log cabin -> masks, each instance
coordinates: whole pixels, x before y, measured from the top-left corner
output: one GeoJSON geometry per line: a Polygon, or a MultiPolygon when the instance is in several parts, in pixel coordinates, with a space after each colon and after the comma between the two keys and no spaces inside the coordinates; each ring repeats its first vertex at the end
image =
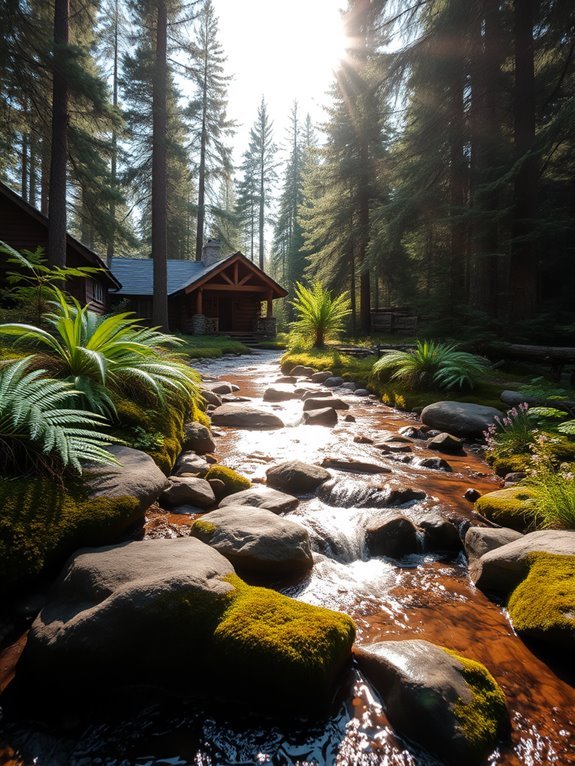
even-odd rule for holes
{"type": "MultiPolygon", "coordinates": [[[[197,335],[223,334],[246,338],[254,336],[267,338],[276,336],[276,322],[273,312],[273,300],[287,296],[287,291],[239,251],[222,257],[219,240],[209,240],[204,247],[201,261],[168,260],[168,304],[170,329],[197,335]]],[[[153,263],[152,259],[112,258],[111,265],[112,273],[122,284],[117,297],[128,299],[128,308],[146,320],[152,317],[153,263]]]]}
{"type": "MultiPolygon", "coordinates": [[[[4,184],[0,182],[0,239],[18,251],[25,250],[35,251],[39,246],[46,252],[48,241],[48,218],[4,184]]],[[[72,279],[66,286],[67,291],[83,304],[90,305],[91,309],[100,314],[105,313],[109,307],[109,299],[112,292],[119,289],[121,285],[102,259],[94,252],[69,234],[67,234],[66,262],[68,266],[79,267],[94,267],[101,270],[83,279],[72,279]]],[[[7,263],[5,254],[0,253],[0,285],[5,286],[5,272],[13,267],[7,263]]]]}

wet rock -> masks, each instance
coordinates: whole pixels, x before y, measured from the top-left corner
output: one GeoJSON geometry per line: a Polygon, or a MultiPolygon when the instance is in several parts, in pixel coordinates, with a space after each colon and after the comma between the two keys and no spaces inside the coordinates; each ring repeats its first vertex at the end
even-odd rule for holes
{"type": "Polygon", "coordinates": [[[279,385],[272,386],[266,389],[263,395],[263,400],[271,402],[280,402],[295,399],[299,399],[300,395],[291,387],[285,386],[279,385]]]}
{"type": "Polygon", "coordinates": [[[349,410],[349,405],[341,399],[333,397],[311,397],[304,400],[303,407],[304,412],[315,409],[330,407],[339,410],[349,410]]]}
{"type": "Polygon", "coordinates": [[[464,540],[464,549],[468,559],[470,570],[470,575],[474,580],[477,575],[475,568],[475,562],[482,556],[490,551],[514,541],[522,537],[521,533],[511,529],[505,528],[475,527],[469,527],[466,532],[464,540]]]}
{"type": "Polygon", "coordinates": [[[290,371],[290,376],[295,377],[310,377],[317,372],[314,368],[308,366],[300,365],[295,365],[290,371]]]}
{"type": "Polygon", "coordinates": [[[343,417],[344,422],[356,422],[356,418],[352,415],[348,413],[343,417]]]}
{"type": "Polygon", "coordinates": [[[311,398],[329,398],[333,396],[333,392],[329,391],[323,391],[316,388],[312,388],[305,391],[302,396],[303,402],[311,398]]]}
{"type": "Polygon", "coordinates": [[[461,455],[464,454],[463,444],[460,439],[448,433],[444,432],[430,439],[426,445],[428,449],[436,450],[444,453],[461,455]]]}
{"type": "Polygon", "coordinates": [[[471,403],[448,401],[440,401],[425,407],[421,414],[421,421],[433,429],[460,436],[482,437],[483,433],[493,422],[495,418],[501,415],[500,411],[494,408],[471,403]]]}
{"type": "Polygon", "coordinates": [[[297,382],[297,377],[293,376],[281,376],[276,379],[276,383],[281,384],[296,384],[297,382]]]}
{"type": "Polygon", "coordinates": [[[183,475],[196,476],[203,478],[208,471],[210,466],[206,459],[192,451],[188,451],[182,453],[177,460],[173,472],[174,475],[179,476],[183,475]]]}
{"type": "Polygon", "coordinates": [[[250,404],[235,403],[237,404],[225,404],[215,409],[212,415],[212,421],[215,425],[239,428],[242,429],[273,429],[285,427],[283,422],[274,414],[250,404]]]}
{"type": "Polygon", "coordinates": [[[527,576],[513,592],[507,606],[509,616],[517,633],[524,638],[567,650],[568,656],[572,658],[575,647],[575,556],[554,555],[536,551],[529,558],[529,572],[527,576]]]}
{"type": "Polygon", "coordinates": [[[239,403],[251,402],[252,398],[250,397],[231,394],[227,395],[228,394],[221,396],[222,404],[239,403]]]}
{"type": "Polygon", "coordinates": [[[247,506],[261,508],[277,513],[282,513],[290,511],[297,507],[299,503],[298,498],[283,492],[264,486],[257,486],[243,491],[232,494],[220,501],[219,507],[226,507],[232,505],[236,507],[241,506],[247,506]]]}
{"type": "Polygon", "coordinates": [[[214,492],[208,481],[202,478],[170,476],[169,479],[169,486],[162,494],[160,498],[161,505],[166,507],[182,505],[194,505],[205,509],[214,505],[216,501],[214,492]]]}
{"type": "Polygon", "coordinates": [[[348,460],[331,457],[326,457],[322,459],[322,465],[327,468],[337,469],[336,470],[360,473],[378,474],[391,473],[390,469],[384,465],[356,460],[348,460]]]}
{"type": "Polygon", "coordinates": [[[575,531],[569,530],[546,530],[526,534],[514,541],[487,552],[478,559],[473,575],[473,580],[478,588],[483,590],[506,594],[511,592],[527,574],[529,570],[529,557],[531,553],[540,552],[569,556],[575,556],[575,531]]]}
{"type": "Polygon", "coordinates": [[[136,542],[77,554],[52,590],[47,604],[35,621],[19,669],[19,681],[52,704],[59,689],[67,704],[76,699],[92,704],[98,692],[107,699],[118,685],[163,687],[180,694],[206,694],[212,688],[217,695],[262,711],[281,710],[293,715],[317,711],[332,699],[341,670],[349,659],[355,632],[353,622],[345,615],[296,601],[272,590],[247,586],[236,576],[229,560],[193,536],[179,539],[136,542]]]}
{"type": "Polygon", "coordinates": [[[294,494],[298,494],[311,492],[324,482],[331,478],[331,474],[325,469],[320,466],[308,464],[298,461],[287,461],[272,467],[266,471],[267,483],[273,488],[288,492],[294,494]]]}
{"type": "Polygon", "coordinates": [[[324,381],[323,385],[329,388],[339,387],[343,384],[344,380],[342,377],[336,376],[328,378],[324,381]]]}
{"type": "Polygon", "coordinates": [[[410,553],[414,553],[418,551],[417,533],[414,524],[408,519],[400,514],[386,514],[375,518],[366,528],[366,535],[365,540],[367,549],[370,556],[386,556],[394,558],[400,558],[410,553]]]}
{"type": "Polygon", "coordinates": [[[431,513],[417,519],[418,525],[422,531],[424,536],[423,545],[425,551],[451,551],[453,552],[462,550],[463,545],[457,525],[439,513],[431,513]]]}
{"type": "Polygon", "coordinates": [[[364,388],[358,388],[354,391],[354,395],[360,397],[368,397],[370,394],[369,390],[368,390],[364,388]]]}
{"type": "Polygon", "coordinates": [[[342,384],[341,387],[343,390],[347,390],[352,392],[356,390],[358,386],[355,382],[351,381],[347,381],[342,384]]]}
{"type": "Polygon", "coordinates": [[[233,394],[234,392],[239,390],[239,386],[235,384],[225,381],[216,381],[214,382],[204,383],[204,389],[209,390],[213,393],[217,395],[222,395],[233,394]]]}
{"type": "Polygon", "coordinates": [[[399,434],[407,438],[414,439],[426,439],[429,428],[423,425],[419,427],[410,426],[406,426],[399,429],[399,434]]]}
{"type": "Polygon", "coordinates": [[[426,458],[417,459],[416,463],[418,466],[434,470],[444,471],[445,472],[452,472],[453,469],[447,461],[441,458],[435,457],[426,457],[426,458]]]}
{"type": "Polygon", "coordinates": [[[170,508],[170,513],[178,515],[192,515],[203,514],[205,510],[198,507],[186,504],[183,504],[170,508]]]}
{"type": "Polygon", "coordinates": [[[205,403],[214,407],[219,407],[222,403],[222,398],[208,388],[202,388],[201,394],[205,403]]]}
{"type": "Polygon", "coordinates": [[[535,497],[528,487],[514,486],[487,493],[476,501],[475,510],[484,517],[502,526],[511,528],[522,532],[533,526],[536,519],[534,508],[535,497]]]}
{"type": "Polygon", "coordinates": [[[334,375],[331,371],[320,371],[314,373],[311,377],[312,382],[317,383],[324,383],[328,379],[334,375]]]}
{"type": "Polygon", "coordinates": [[[217,449],[209,429],[205,426],[197,422],[190,422],[185,424],[184,429],[184,439],[182,445],[182,451],[192,451],[200,455],[213,452],[217,449]]]}
{"type": "Polygon", "coordinates": [[[355,443],[368,444],[373,444],[374,440],[373,439],[362,434],[358,434],[354,436],[353,440],[355,443]]]}
{"type": "Polygon", "coordinates": [[[407,488],[401,487],[390,487],[386,490],[387,500],[387,504],[393,506],[398,506],[417,501],[425,500],[427,496],[424,491],[406,487],[407,488]]]}
{"type": "Polygon", "coordinates": [[[83,472],[83,481],[89,497],[123,498],[128,497],[135,497],[138,501],[140,511],[144,510],[157,500],[168,485],[167,479],[151,457],[142,451],[120,445],[113,445],[107,448],[115,457],[119,461],[119,465],[109,465],[95,466],[83,472]]]}
{"type": "Polygon", "coordinates": [[[475,503],[481,496],[480,492],[474,488],[468,488],[464,493],[463,497],[470,502],[475,503]]]}
{"type": "Polygon", "coordinates": [[[207,480],[214,493],[216,500],[221,500],[226,494],[226,485],[224,481],[220,479],[214,478],[209,478],[207,480]]]}
{"type": "MultiPolygon", "coordinates": [[[[501,401],[509,407],[516,407],[520,404],[524,403],[528,403],[536,401],[536,397],[529,396],[512,390],[504,390],[500,395],[501,401]]],[[[553,406],[551,401],[549,406],[553,406]]]]}
{"type": "Polygon", "coordinates": [[[383,443],[402,444],[410,444],[413,442],[410,438],[403,436],[392,435],[383,439],[383,443]]]}
{"type": "Polygon", "coordinates": [[[398,453],[404,453],[411,452],[412,450],[411,446],[401,441],[392,440],[394,441],[389,441],[378,442],[373,445],[379,449],[383,452],[398,453]]]}
{"type": "Polygon", "coordinates": [[[303,416],[303,422],[308,425],[315,425],[331,427],[337,424],[338,420],[337,411],[332,407],[325,407],[327,408],[313,409],[309,411],[304,411],[303,416]]]}
{"type": "Polygon", "coordinates": [[[383,698],[390,722],[401,734],[423,746],[450,766],[479,766],[496,746],[498,738],[508,729],[508,719],[503,692],[484,666],[448,652],[442,648],[423,640],[386,641],[366,646],[354,647],[354,653],[360,668],[383,698]],[[481,720],[481,727],[469,727],[469,718],[474,721],[481,720]]]}
{"type": "Polygon", "coordinates": [[[265,509],[242,506],[238,507],[232,505],[213,511],[205,517],[195,521],[191,529],[191,534],[213,547],[226,557],[239,570],[261,575],[274,576],[282,576],[304,572],[314,566],[307,530],[299,524],[265,509]]]}
{"type": "Polygon", "coordinates": [[[505,475],[504,480],[505,485],[510,486],[518,483],[523,480],[526,476],[525,472],[519,471],[511,472],[505,475]]]}
{"type": "Polygon", "coordinates": [[[392,485],[370,484],[365,481],[360,482],[350,479],[340,479],[323,485],[319,490],[319,498],[328,505],[346,508],[352,507],[363,508],[387,508],[391,506],[399,506],[417,500],[423,500],[426,496],[425,492],[407,488],[396,487],[392,485]]]}

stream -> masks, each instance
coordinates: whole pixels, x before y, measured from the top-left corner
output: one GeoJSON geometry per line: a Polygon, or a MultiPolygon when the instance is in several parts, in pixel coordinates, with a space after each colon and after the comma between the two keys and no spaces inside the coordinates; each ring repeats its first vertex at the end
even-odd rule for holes
{"type": "MultiPolygon", "coordinates": [[[[469,581],[464,554],[411,554],[399,560],[381,557],[370,559],[363,540],[373,507],[340,507],[349,482],[349,497],[361,481],[376,486],[381,477],[330,470],[341,480],[337,507],[315,496],[304,499],[289,516],[307,528],[314,551],[322,555],[305,580],[270,584],[292,597],[349,614],[357,624],[357,644],[367,644],[387,639],[423,638],[484,663],[502,687],[507,699],[512,728],[510,744],[492,754],[488,764],[504,766],[575,763],[575,692],[565,668],[553,668],[553,658],[537,654],[515,635],[504,609],[490,600],[469,581]]],[[[51,721],[12,719],[7,711],[1,720],[0,765],[22,766],[213,766],[261,764],[280,766],[439,766],[439,762],[393,733],[378,697],[356,667],[351,667],[328,716],[320,720],[273,720],[216,704],[169,698],[142,707],[128,715],[121,706],[52,716],[51,721]]],[[[425,491],[426,498],[401,505],[401,512],[414,520],[440,506],[443,514],[457,521],[473,520],[472,504],[463,497],[470,486],[485,494],[501,485],[477,452],[467,447],[465,456],[445,456],[453,470],[452,474],[404,462],[402,454],[384,454],[364,437],[380,440],[397,435],[400,428],[416,424],[415,418],[376,401],[337,390],[336,396],[344,398],[355,421],[346,423],[342,412],[335,428],[300,424],[302,401],[296,400],[275,404],[261,403],[262,392],[280,376],[278,352],[260,352],[250,357],[226,358],[196,365],[203,374],[238,384],[238,395],[249,397],[281,417],[287,427],[272,431],[215,429],[218,460],[257,482],[265,479],[265,471],[272,463],[295,459],[319,464],[325,457],[383,463],[393,471],[382,480],[397,487],[425,491]]],[[[148,537],[186,535],[189,518],[155,511],[149,516],[148,537]]],[[[439,456],[415,440],[411,445],[415,457],[439,456]]]]}

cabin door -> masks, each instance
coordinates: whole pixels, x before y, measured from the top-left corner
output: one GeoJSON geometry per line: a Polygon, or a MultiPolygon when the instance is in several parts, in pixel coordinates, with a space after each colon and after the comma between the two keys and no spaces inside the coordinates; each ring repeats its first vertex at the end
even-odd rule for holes
{"type": "Polygon", "coordinates": [[[231,297],[224,296],[219,298],[219,330],[222,332],[229,332],[233,330],[233,302],[231,297]]]}

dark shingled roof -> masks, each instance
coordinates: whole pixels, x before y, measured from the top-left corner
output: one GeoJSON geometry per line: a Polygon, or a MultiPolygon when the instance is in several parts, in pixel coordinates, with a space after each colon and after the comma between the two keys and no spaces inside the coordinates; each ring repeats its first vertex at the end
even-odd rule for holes
{"type": "MultiPolygon", "coordinates": [[[[149,296],[153,295],[153,260],[148,258],[144,259],[130,258],[112,258],[111,269],[114,275],[121,283],[123,287],[115,294],[124,295],[130,295],[149,296]]],[[[167,285],[168,296],[174,294],[202,277],[223,263],[235,254],[232,254],[207,267],[201,261],[181,260],[171,259],[167,261],[167,270],[168,274],[167,285]]]]}

